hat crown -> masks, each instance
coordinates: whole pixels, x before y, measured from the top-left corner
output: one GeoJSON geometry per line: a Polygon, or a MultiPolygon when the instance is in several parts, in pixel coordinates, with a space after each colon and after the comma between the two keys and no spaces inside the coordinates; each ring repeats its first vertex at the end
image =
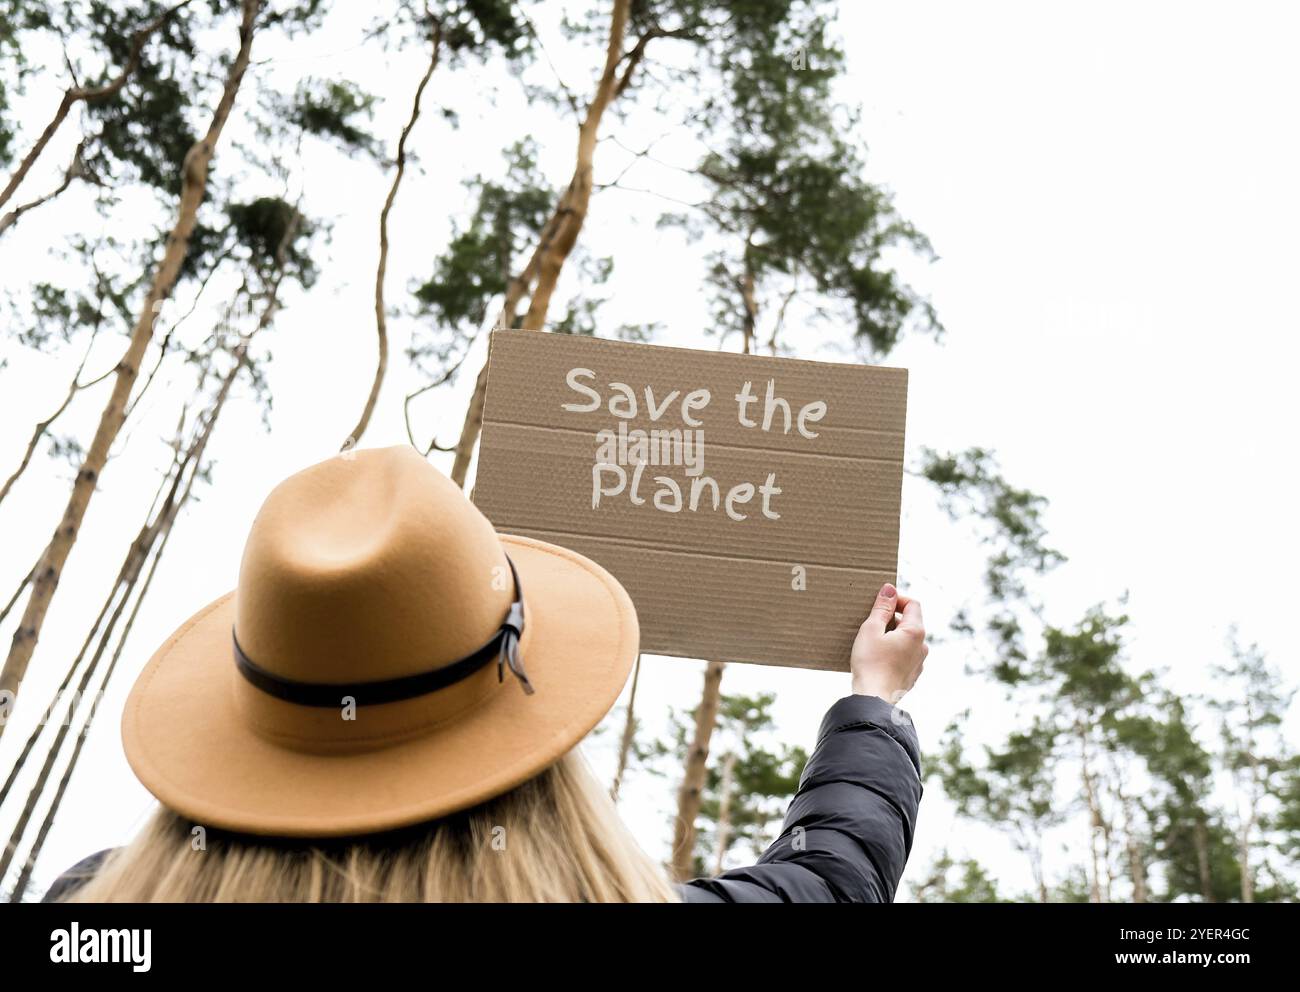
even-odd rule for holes
{"type": "Polygon", "coordinates": [[[456,486],[408,446],[353,451],[294,474],[272,490],[255,519],[244,550],[236,596],[235,629],[241,648],[259,667],[294,681],[348,683],[399,678],[443,667],[482,647],[496,632],[515,597],[508,562],[493,526],[456,486]]]}

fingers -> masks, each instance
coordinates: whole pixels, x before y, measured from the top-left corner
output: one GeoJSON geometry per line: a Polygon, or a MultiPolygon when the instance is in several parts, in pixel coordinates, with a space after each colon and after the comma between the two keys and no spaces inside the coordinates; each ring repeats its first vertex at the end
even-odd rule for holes
{"type": "Polygon", "coordinates": [[[899,623],[897,629],[901,631],[906,631],[915,636],[924,637],[924,627],[920,602],[915,599],[908,599],[902,609],[902,618],[899,623]]]}
{"type": "Polygon", "coordinates": [[[883,633],[894,618],[899,597],[897,591],[891,583],[885,583],[881,588],[876,598],[869,615],[864,625],[872,628],[878,633],[883,633]]]}
{"type": "Polygon", "coordinates": [[[894,630],[897,625],[898,618],[897,613],[906,607],[907,604],[911,602],[911,597],[899,592],[897,595],[895,605],[895,615],[890,618],[886,628],[888,630],[894,630]]]}

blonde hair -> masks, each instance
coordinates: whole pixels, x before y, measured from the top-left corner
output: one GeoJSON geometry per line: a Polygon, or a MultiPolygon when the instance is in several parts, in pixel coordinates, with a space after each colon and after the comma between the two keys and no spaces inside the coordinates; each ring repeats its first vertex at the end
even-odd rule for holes
{"type": "Polygon", "coordinates": [[[577,748],[535,778],[480,806],[392,834],[335,841],[277,840],[207,831],[205,849],[197,850],[191,822],[160,807],[131,843],[110,855],[96,874],[66,898],[78,902],[146,901],[163,902],[669,902],[678,898],[663,869],[641,850],[577,748]]]}

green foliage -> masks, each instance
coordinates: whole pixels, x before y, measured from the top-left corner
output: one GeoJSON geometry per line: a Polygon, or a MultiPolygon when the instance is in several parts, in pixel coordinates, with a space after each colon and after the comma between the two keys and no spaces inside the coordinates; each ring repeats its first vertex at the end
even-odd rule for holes
{"type": "Polygon", "coordinates": [[[266,272],[279,267],[279,254],[283,245],[284,267],[304,288],[309,288],[315,281],[318,269],[302,245],[311,239],[315,227],[293,205],[277,197],[261,197],[247,203],[233,203],[227,206],[231,234],[236,244],[244,249],[248,261],[257,271],[266,272]]]}
{"type": "Polygon", "coordinates": [[[1055,885],[1049,888],[1046,901],[1054,903],[1087,903],[1091,901],[1091,885],[1085,867],[1080,864],[1075,864],[1069,868],[1062,879],[1055,885]]]}
{"type": "MultiPolygon", "coordinates": [[[[1140,750],[1150,770],[1164,791],[1160,801],[1164,822],[1158,830],[1158,842],[1167,850],[1173,852],[1178,845],[1196,846],[1198,832],[1210,829],[1208,806],[1213,787],[1213,758],[1196,737],[1184,700],[1168,692],[1160,705],[1162,719],[1150,723],[1154,733],[1140,750]]],[[[1187,878],[1179,878],[1170,885],[1171,894],[1202,892],[1199,878],[1194,885],[1187,885],[1187,878]]],[[[1197,859],[1193,858],[1174,858],[1194,867],[1197,859]]]]}
{"type": "Polygon", "coordinates": [[[487,49],[498,48],[511,55],[521,54],[531,37],[514,0],[454,0],[439,5],[435,13],[442,25],[444,43],[452,53],[483,52],[487,49]]]}
{"type": "Polygon", "coordinates": [[[1229,637],[1230,662],[1214,667],[1218,692],[1208,705],[1217,714],[1220,743],[1219,758],[1232,784],[1234,798],[1231,828],[1237,845],[1239,861],[1246,858],[1244,886],[1257,902],[1294,898],[1295,888],[1283,873],[1295,855],[1294,796],[1297,755],[1291,749],[1281,729],[1296,691],[1285,687],[1281,675],[1256,645],[1242,646],[1234,628],[1229,637]]]}
{"type": "MultiPolygon", "coordinates": [[[[739,845],[757,857],[773,839],[789,800],[796,790],[808,757],[803,748],[788,746],[776,740],[771,708],[776,698],[772,693],[754,695],[724,694],[720,701],[718,723],[713,736],[697,827],[696,869],[699,874],[712,874],[715,860],[727,861],[729,853],[739,845]]],[[[658,748],[657,754],[670,755],[675,769],[680,769],[688,751],[693,716],[683,711],[674,711],[670,719],[673,745],[658,748]]]]}
{"type": "MultiPolygon", "coordinates": [[[[5,81],[0,77],[0,167],[7,167],[12,159],[14,141],[16,136],[14,128],[8,117],[7,113],[10,102],[10,90],[5,81]]],[[[0,47],[2,53],[4,47],[0,47]]]]}
{"type": "Polygon", "coordinates": [[[299,31],[310,30],[320,26],[329,6],[327,0],[264,0],[263,7],[259,17],[259,30],[274,27],[291,36],[299,31]]]}
{"type": "Polygon", "coordinates": [[[527,138],[511,146],[506,152],[506,174],[500,181],[479,176],[465,184],[476,204],[467,222],[457,225],[445,250],[434,261],[432,277],[414,289],[417,316],[423,319],[421,328],[413,338],[407,355],[417,364],[446,362],[449,355],[475,336],[486,322],[490,306],[504,295],[521,253],[536,242],[558,194],[548,186],[537,165],[535,144],[527,138]]]}
{"type": "Polygon", "coordinates": [[[1047,686],[1061,714],[1070,725],[1085,722],[1094,726],[1103,721],[1108,729],[1115,729],[1116,721],[1140,698],[1140,683],[1126,672],[1120,664],[1123,649],[1122,632],[1129,621],[1128,616],[1108,614],[1101,605],[1090,609],[1079,624],[1071,630],[1050,626],[1044,631],[1044,648],[1037,665],[1036,678],[1047,686]]]}
{"type": "Polygon", "coordinates": [[[121,315],[128,307],[127,296],[135,287],[96,269],[96,255],[104,246],[77,239],[71,246],[69,256],[95,268],[94,279],[81,289],[45,281],[36,282],[20,297],[11,297],[7,304],[11,314],[6,321],[19,345],[41,351],[52,351],[77,339],[86,331],[95,332],[112,317],[121,315]]]}
{"type": "Polygon", "coordinates": [[[942,453],[923,447],[917,472],[937,487],[943,508],[953,520],[973,517],[988,524],[990,528],[981,540],[993,549],[989,557],[985,580],[989,599],[995,603],[1025,596],[1024,576],[1044,573],[1067,559],[1061,553],[1047,546],[1043,512],[1048,502],[1042,496],[1011,484],[1002,476],[993,453],[980,447],[954,453],[942,453]]]}
{"type": "Polygon", "coordinates": [[[48,446],[48,453],[50,458],[55,461],[64,463],[68,467],[74,470],[78,469],[84,460],[85,454],[84,448],[79,439],[74,436],[65,434],[50,435],[48,446]]]}
{"type": "Polygon", "coordinates": [[[971,858],[955,860],[945,848],[937,855],[922,880],[912,885],[912,898],[918,902],[965,903],[998,903],[1006,901],[1000,897],[996,882],[978,862],[971,858]]]}
{"type": "Polygon", "coordinates": [[[8,167],[13,161],[18,129],[11,115],[11,100],[25,91],[25,81],[33,69],[25,53],[27,37],[30,33],[48,32],[54,28],[52,5],[36,0],[0,0],[0,168],[8,167]]]}
{"type": "MultiPolygon", "coordinates": [[[[593,337],[597,335],[596,317],[601,306],[608,300],[604,297],[593,297],[588,295],[591,288],[601,286],[607,283],[613,271],[613,258],[593,258],[584,253],[579,253],[576,266],[584,289],[571,298],[562,317],[551,323],[551,332],[593,337]]],[[[633,324],[617,329],[613,336],[622,339],[632,339],[644,329],[633,324]]]]}
{"type": "Polygon", "coordinates": [[[414,291],[422,314],[451,327],[478,326],[485,318],[489,301],[504,293],[517,254],[536,239],[546,220],[557,193],[546,185],[536,165],[536,146],[530,139],[514,144],[507,152],[507,174],[501,183],[478,177],[465,185],[476,196],[476,207],[467,225],[456,230],[445,252],[435,260],[434,276],[414,291]]]}
{"type": "Polygon", "coordinates": [[[298,127],[305,133],[332,141],[346,151],[358,151],[379,158],[382,152],[379,140],[357,121],[372,119],[376,97],[365,92],[349,81],[311,79],[305,81],[299,86],[294,99],[283,111],[283,117],[290,125],[298,127]]]}
{"type": "Polygon", "coordinates": [[[894,248],[931,256],[928,240],[898,216],[887,193],[866,180],[861,150],[844,137],[853,124],[851,112],[835,102],[831,87],[843,67],[843,55],[827,36],[832,4],[751,0],[722,9],[702,3],[647,4],[640,17],[642,34],[670,22],[696,45],[700,76],[692,83],[701,91],[694,121],[710,150],[695,170],[710,187],[695,216],[666,215],[662,222],[683,225],[692,238],[721,234],[725,246],[711,252],[708,280],[714,295],[716,327],[725,333],[741,333],[753,348],[764,315],[769,326],[765,335],[773,352],[781,348],[785,307],[797,296],[806,302],[810,318],[850,325],[855,346],[867,357],[888,353],[912,323],[936,332],[941,328],[932,309],[887,265],[886,256],[894,248]]]}
{"type": "Polygon", "coordinates": [[[1057,800],[1056,787],[1059,763],[1056,752],[1057,728],[1044,720],[1035,720],[1028,730],[1011,732],[1002,747],[984,747],[981,765],[973,764],[966,755],[962,727],[970,718],[969,710],[946,729],[937,755],[926,758],[923,769],[927,778],[936,777],[961,816],[977,820],[1008,833],[1016,849],[1030,858],[1036,875],[1042,877],[1045,833],[1065,821],[1065,814],[1057,800]]]}
{"type": "Polygon", "coordinates": [[[715,227],[735,238],[736,249],[715,252],[711,280],[718,301],[717,318],[721,328],[740,331],[747,318],[743,285],[749,279],[773,309],[783,293],[801,292],[814,303],[818,317],[849,321],[855,338],[868,356],[883,355],[896,345],[909,321],[919,312],[926,327],[938,328],[931,309],[882,262],[887,251],[902,246],[926,255],[931,251],[925,238],[897,216],[886,193],[862,179],[864,166],[852,147],[836,139],[828,139],[829,149],[808,149],[782,136],[763,149],[737,148],[707,156],[698,171],[716,187],[700,208],[715,227]]]}
{"type": "Polygon", "coordinates": [[[1191,900],[1215,902],[1243,898],[1243,870],[1248,868],[1255,901],[1294,898],[1294,880],[1286,873],[1293,857],[1296,820],[1287,789],[1298,760],[1278,732],[1292,696],[1257,649],[1233,644],[1233,662],[1216,670],[1221,691],[1210,707],[1220,714],[1221,753],[1216,756],[1200,739],[1185,699],[1161,686],[1157,672],[1132,673],[1125,659],[1127,617],[1095,606],[1074,627],[1045,626],[1039,651],[1021,656],[1011,683],[1028,729],[1011,729],[1002,744],[983,748],[983,760],[973,762],[962,742],[960,721],[947,730],[940,753],[927,762],[927,774],[937,776],[959,814],[1007,831],[1018,849],[1030,854],[1042,897],[1053,900],[1137,897],[1155,901],[1191,900]],[[1043,834],[1070,822],[1083,824],[1092,846],[1063,884],[1050,884],[1043,870],[1043,834]],[[1218,802],[1220,773],[1232,778],[1237,796],[1228,808],[1245,811],[1230,816],[1218,802]]]}
{"type": "MultiPolygon", "coordinates": [[[[1127,856],[1133,851],[1153,900],[1240,899],[1246,881],[1258,901],[1293,899],[1300,852],[1300,762],[1280,731],[1292,697],[1259,650],[1234,645],[1232,662],[1216,671],[1218,740],[1208,745],[1198,703],[1162,687],[1158,674],[1135,672],[1126,657],[1127,617],[1097,607],[1072,626],[1045,626],[1031,597],[1032,582],[1065,559],[1048,544],[1043,497],[1007,482],[990,450],[923,451],[919,473],[932,483],[952,520],[974,520],[988,553],[983,605],[960,616],[953,629],[987,637],[995,655],[988,672],[1016,701],[1016,721],[972,748],[970,714],[950,726],[924,772],[940,782],[960,815],[1004,831],[1036,875],[1035,899],[1087,901],[1097,885],[1085,848],[1053,846],[1063,828],[1097,841],[1118,899],[1135,891],[1127,856]],[[1088,808],[1081,765],[1086,753],[1097,815],[1088,808]]],[[[864,357],[885,355],[911,330],[941,331],[933,310],[891,266],[898,256],[933,258],[927,238],[900,216],[887,189],[869,182],[854,112],[835,97],[843,68],[830,0],[635,0],[622,64],[641,107],[670,115],[709,151],[690,164],[704,196],[685,216],[663,218],[707,245],[705,278],[722,332],[753,334],[750,344],[794,351],[804,342],[790,328],[830,323],[864,357]],[[783,323],[787,303],[800,319],[783,323]]],[[[270,399],[264,355],[239,352],[247,316],[274,315],[282,277],[310,287],[317,277],[312,245],[322,229],[285,198],[301,164],[290,150],[307,134],[341,151],[383,158],[383,146],[369,130],[377,98],[344,78],[306,79],[283,94],[271,89],[275,74],[252,72],[237,114],[256,114],[257,141],[241,147],[225,141],[182,268],[177,295],[189,297],[210,279],[242,323],[168,317],[148,361],[179,352],[198,370],[195,397],[208,397],[234,364],[266,414],[270,399]]],[[[178,13],[148,41],[135,74],[119,93],[78,107],[66,126],[85,139],[83,157],[101,209],[114,221],[136,206],[124,194],[142,186],[171,208],[185,155],[210,116],[212,98],[229,58],[238,4],[199,0],[178,13]]],[[[418,326],[409,347],[415,364],[442,364],[482,330],[536,243],[560,193],[540,170],[536,145],[526,138],[508,149],[503,173],[468,181],[467,208],[412,295],[418,326]]],[[[114,78],[128,58],[132,33],[175,0],[0,0],[0,165],[25,152],[44,120],[16,128],[10,103],[34,77],[53,94],[68,84],[97,85],[114,78]],[[66,41],[69,62],[23,57],[36,37],[49,46],[66,41]]],[[[807,755],[776,738],[771,695],[724,695],[699,818],[701,872],[766,846],[798,781],[807,755]]],[[[51,351],[130,327],[165,239],[150,216],[116,241],[69,240],[71,264],[12,291],[9,336],[23,346],[51,351]]],[[[426,47],[436,19],[444,70],[494,57],[513,62],[531,56],[535,40],[521,5],[501,0],[399,1],[383,10],[378,39],[426,47]]],[[[996,902],[1008,897],[976,860],[944,851],[915,889],[927,901],[996,902]]],[[[585,254],[580,243],[566,268],[581,286],[550,326],[559,333],[594,335],[614,261],[585,254]]],[[[633,740],[632,764],[676,781],[690,737],[687,714],[675,712],[667,735],[633,740]]],[[[323,0],[267,3],[258,24],[291,33],[315,27],[328,10],[323,0]]],[[[592,31],[589,55],[602,55],[610,5],[592,3],[575,31],[592,31]]],[[[47,452],[61,467],[83,458],[78,437],[50,431],[47,452]]],[[[624,339],[644,340],[654,324],[605,330],[624,339]]],[[[444,81],[429,92],[456,99],[456,85],[444,81]]],[[[40,162],[46,180],[67,164],[40,162]]],[[[457,106],[434,109],[454,123],[457,106]]]]}
{"type": "Polygon", "coordinates": [[[1277,794],[1281,807],[1274,821],[1274,825],[1284,836],[1279,850],[1292,862],[1300,865],[1300,755],[1292,755],[1281,770],[1281,779],[1277,794]]]}
{"type": "Polygon", "coordinates": [[[705,822],[702,849],[716,854],[723,839],[725,805],[726,851],[742,843],[757,857],[771,841],[788,802],[796,790],[808,756],[804,750],[771,741],[775,727],[770,711],[776,695],[764,693],[753,696],[722,695],[719,712],[719,724],[715,733],[718,745],[714,747],[701,806],[701,817],[705,822]]]}
{"type": "MultiPolygon", "coordinates": [[[[722,861],[758,856],[776,836],[788,802],[797,788],[809,755],[803,748],[779,742],[771,711],[776,697],[772,693],[752,695],[724,694],[720,699],[718,723],[712,738],[697,826],[697,844],[694,856],[696,873],[703,875],[712,874],[722,845],[722,861]]],[[[669,712],[666,732],[661,735],[643,733],[643,721],[638,720],[629,756],[629,767],[677,782],[693,738],[694,712],[675,708],[669,712]]]]}
{"type": "Polygon", "coordinates": [[[451,63],[463,63],[470,60],[483,61],[499,54],[511,60],[528,57],[532,51],[533,36],[521,6],[512,0],[437,0],[399,0],[393,11],[386,11],[369,34],[386,42],[396,41],[399,45],[422,43],[430,37],[435,28],[440,32],[442,52],[451,63]]]}
{"type": "MultiPolygon", "coordinates": [[[[186,7],[172,16],[148,41],[137,68],[123,88],[112,96],[86,103],[84,111],[91,140],[84,155],[90,170],[102,180],[118,187],[137,181],[168,195],[178,193],[183,159],[197,137],[191,122],[196,91],[194,64],[199,53],[193,36],[202,25],[197,11],[186,7]]],[[[98,73],[81,81],[88,86],[102,85],[117,75],[128,60],[134,33],[163,10],[163,4],[153,2],[121,9],[105,2],[92,2],[88,7],[86,30],[92,49],[105,55],[98,73]]]]}

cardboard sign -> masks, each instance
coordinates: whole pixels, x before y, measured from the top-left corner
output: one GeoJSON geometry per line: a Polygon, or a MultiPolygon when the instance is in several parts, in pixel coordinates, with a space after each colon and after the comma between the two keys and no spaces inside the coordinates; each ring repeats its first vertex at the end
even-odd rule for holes
{"type": "Polygon", "coordinates": [[[638,609],[643,653],[847,671],[850,645],[880,585],[896,578],[907,380],[906,370],[650,346],[532,331],[507,331],[492,334],[479,464],[473,499],[499,530],[564,545],[602,564],[624,584],[638,609]]]}

